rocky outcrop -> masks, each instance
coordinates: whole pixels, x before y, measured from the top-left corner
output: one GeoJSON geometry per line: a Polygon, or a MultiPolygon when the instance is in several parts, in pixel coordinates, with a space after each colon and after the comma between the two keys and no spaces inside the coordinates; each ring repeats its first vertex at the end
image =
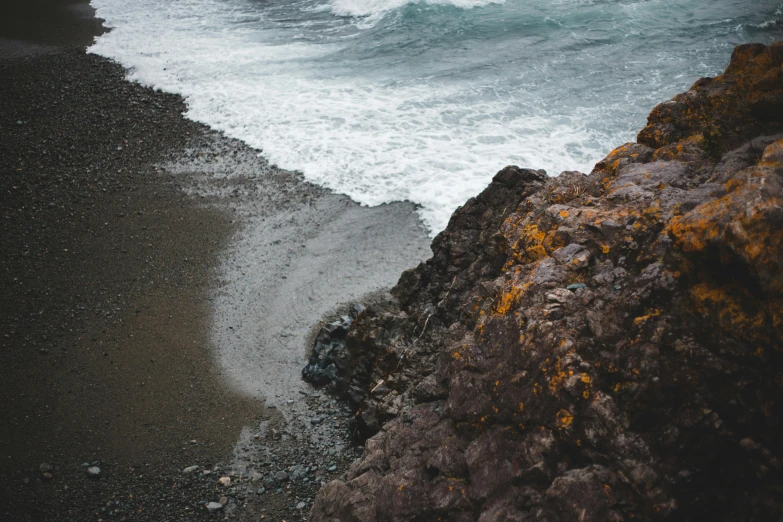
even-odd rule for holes
{"type": "Polygon", "coordinates": [[[447,229],[433,241],[433,258],[402,276],[390,300],[370,306],[354,321],[345,340],[351,359],[345,387],[357,410],[357,431],[366,438],[364,458],[354,463],[344,480],[332,482],[321,489],[311,514],[312,521],[430,521],[780,520],[783,515],[783,424],[783,103],[783,44],[738,46],[724,75],[699,81],[686,93],[656,107],[636,140],[613,151],[587,176],[572,171],[547,179],[543,172],[508,167],[497,175],[490,186],[454,214],[447,229]]]}

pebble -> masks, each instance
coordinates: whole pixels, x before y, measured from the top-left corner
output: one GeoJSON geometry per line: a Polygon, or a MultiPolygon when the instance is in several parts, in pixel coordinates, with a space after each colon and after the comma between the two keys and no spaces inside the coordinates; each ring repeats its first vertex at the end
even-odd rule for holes
{"type": "Polygon", "coordinates": [[[225,487],[227,487],[231,484],[231,480],[230,477],[226,476],[219,478],[218,482],[225,487]]]}
{"type": "Polygon", "coordinates": [[[52,466],[48,463],[41,463],[39,467],[39,472],[44,473],[51,472],[52,470],[52,466]]]}
{"type": "Polygon", "coordinates": [[[97,478],[101,475],[101,471],[100,467],[96,466],[91,466],[87,468],[86,472],[88,477],[93,478],[97,478]]]}
{"type": "Polygon", "coordinates": [[[199,469],[199,466],[197,465],[193,465],[183,469],[182,473],[185,474],[187,474],[195,471],[199,469]]]}
{"type": "Polygon", "coordinates": [[[320,417],[315,417],[310,420],[310,423],[313,425],[317,425],[321,423],[323,419],[320,417]]]}
{"type": "Polygon", "coordinates": [[[276,480],[280,482],[284,482],[288,480],[289,478],[289,474],[284,471],[277,471],[274,476],[275,480],[276,480]]]}
{"type": "Polygon", "coordinates": [[[304,502],[300,502],[296,505],[296,509],[301,510],[305,508],[306,507],[306,503],[304,502]]]}
{"type": "Polygon", "coordinates": [[[586,288],[586,285],[582,283],[576,283],[567,286],[566,289],[572,291],[583,288],[586,288]]]}
{"type": "Polygon", "coordinates": [[[206,509],[211,512],[215,512],[222,509],[223,505],[217,502],[210,502],[206,505],[206,509]]]}
{"type": "Polygon", "coordinates": [[[327,468],[327,471],[333,472],[337,470],[337,466],[336,465],[332,465],[327,468]]]}

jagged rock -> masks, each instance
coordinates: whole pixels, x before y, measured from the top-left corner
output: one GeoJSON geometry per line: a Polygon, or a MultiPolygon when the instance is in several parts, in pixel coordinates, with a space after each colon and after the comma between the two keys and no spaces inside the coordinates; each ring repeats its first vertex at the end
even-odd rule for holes
{"type": "Polygon", "coordinates": [[[344,316],[337,320],[322,327],[315,341],[312,354],[307,365],[302,371],[303,380],[320,387],[332,383],[338,388],[344,388],[345,382],[344,378],[348,371],[350,363],[350,355],[345,349],[345,337],[352,322],[365,308],[361,305],[356,304],[351,308],[350,315],[344,316]]]}
{"type": "Polygon", "coordinates": [[[697,81],[690,91],[654,108],[637,142],[616,148],[587,176],[569,171],[549,180],[542,172],[506,167],[485,191],[454,213],[447,229],[433,241],[433,258],[402,275],[390,298],[374,304],[352,323],[344,344],[352,362],[346,378],[365,446],[364,458],[354,463],[343,481],[333,481],[320,491],[309,518],[314,521],[452,520],[457,521],[781,520],[783,513],[780,431],[783,414],[783,169],[783,44],[738,46],[724,75],[697,81]]]}

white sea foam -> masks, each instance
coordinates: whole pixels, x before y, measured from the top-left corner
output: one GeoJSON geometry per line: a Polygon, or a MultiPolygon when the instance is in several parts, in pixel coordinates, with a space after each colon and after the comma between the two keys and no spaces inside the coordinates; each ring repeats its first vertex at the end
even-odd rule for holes
{"type": "MultiPolygon", "coordinates": [[[[90,51],[114,58],[130,68],[130,79],[185,96],[188,106],[187,116],[258,147],[270,161],[283,168],[302,171],[307,179],[348,195],[362,204],[373,205],[406,199],[420,205],[422,221],[433,234],[443,229],[454,210],[485,187],[495,172],[510,163],[556,171],[577,168],[588,169],[611,145],[606,136],[592,136],[580,122],[594,116],[588,111],[574,111],[569,122],[554,123],[545,112],[516,101],[517,116],[508,114],[515,102],[491,98],[480,103],[463,103],[468,93],[463,87],[419,81],[393,83],[360,77],[316,77],[310,69],[322,58],[340,50],[338,46],[297,43],[270,45],[240,25],[226,30],[239,14],[228,4],[207,0],[178,1],[163,5],[156,0],[94,0],[98,15],[108,20],[115,30],[99,38],[90,51]]],[[[371,10],[372,0],[362,9],[371,10]]]]}
{"type": "Polygon", "coordinates": [[[330,5],[333,13],[339,16],[363,17],[378,18],[391,11],[396,10],[408,4],[449,5],[463,9],[467,9],[486,6],[492,4],[503,4],[506,0],[332,0],[330,5]]]}
{"type": "MultiPolygon", "coordinates": [[[[508,8],[529,9],[509,24],[498,6],[489,6],[483,16],[495,25],[473,25],[467,34],[460,25],[441,32],[440,26],[461,19],[441,4],[465,9],[503,2],[499,0],[296,0],[289,2],[234,0],[92,0],[98,14],[114,30],[98,38],[90,51],[115,59],[130,69],[130,79],[185,96],[189,116],[263,151],[266,158],[283,168],[301,171],[306,178],[370,206],[405,199],[420,205],[421,218],[433,235],[444,228],[453,210],[486,187],[495,172],[508,164],[545,169],[552,175],[564,170],[588,170],[613,147],[632,138],[652,105],[688,86],[696,78],[721,70],[697,56],[668,48],[648,51],[642,45],[627,54],[623,47],[592,45],[591,39],[621,26],[613,17],[624,17],[617,42],[636,42],[640,30],[653,20],[669,23],[667,18],[651,17],[655,5],[643,2],[618,10],[605,2],[590,3],[586,19],[571,8],[580,1],[561,0],[558,13],[545,0],[508,8]],[[409,33],[398,36],[383,15],[412,2],[432,12],[400,21],[409,33]],[[536,46],[546,41],[551,48],[545,60],[536,46]],[[686,63],[699,64],[680,79],[686,63]]],[[[723,61],[729,55],[728,47],[714,53],[723,61]]],[[[692,9],[684,0],[681,9],[692,9]]]]}

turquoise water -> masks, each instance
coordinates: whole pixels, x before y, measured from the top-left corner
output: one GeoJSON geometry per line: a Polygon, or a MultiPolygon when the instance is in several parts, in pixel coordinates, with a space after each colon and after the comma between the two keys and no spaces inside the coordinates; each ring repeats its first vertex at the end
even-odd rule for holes
{"type": "Polygon", "coordinates": [[[553,175],[565,169],[586,171],[615,146],[633,139],[653,106],[688,88],[697,78],[718,74],[725,68],[734,45],[752,41],[768,43],[783,37],[783,4],[778,1],[710,1],[450,0],[415,2],[403,0],[267,0],[93,0],[94,7],[114,30],[98,39],[92,51],[118,60],[131,69],[130,78],[186,96],[191,117],[249,143],[281,167],[300,171],[309,179],[370,205],[402,200],[417,202],[424,223],[433,234],[444,227],[452,211],[486,186],[496,171],[508,164],[545,169],[553,175]]]}

